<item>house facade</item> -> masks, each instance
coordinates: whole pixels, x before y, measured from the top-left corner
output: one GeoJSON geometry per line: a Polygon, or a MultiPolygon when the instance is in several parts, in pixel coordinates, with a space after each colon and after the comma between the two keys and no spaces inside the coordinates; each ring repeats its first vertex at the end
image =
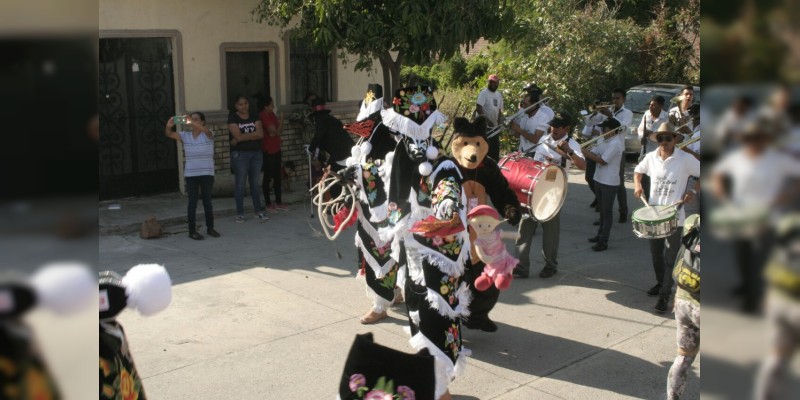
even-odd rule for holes
{"type": "Polygon", "coordinates": [[[309,91],[326,98],[333,113],[346,122],[353,119],[368,83],[384,81],[379,68],[372,72],[354,71],[351,64],[344,64],[333,54],[322,52],[305,43],[280,34],[279,28],[256,23],[251,13],[258,1],[226,2],[216,0],[182,1],[176,0],[144,1],[101,0],[99,11],[99,99],[101,134],[99,175],[101,198],[107,199],[183,190],[182,167],[182,150],[179,145],[164,137],[163,128],[169,116],[202,110],[207,118],[207,123],[216,134],[216,185],[221,191],[232,190],[226,122],[235,96],[241,94],[249,96],[255,113],[253,95],[268,94],[275,100],[278,113],[286,113],[282,158],[297,165],[296,179],[303,182],[308,164],[302,146],[310,140],[310,131],[297,123],[289,121],[289,115],[301,109],[302,100],[309,91]]]}

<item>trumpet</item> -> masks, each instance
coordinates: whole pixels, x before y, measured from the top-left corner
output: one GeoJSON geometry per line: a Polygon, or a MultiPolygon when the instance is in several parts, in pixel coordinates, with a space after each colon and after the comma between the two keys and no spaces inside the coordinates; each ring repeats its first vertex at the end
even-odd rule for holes
{"type": "Polygon", "coordinates": [[[518,110],[516,113],[506,118],[504,124],[499,124],[491,129],[486,133],[488,139],[493,137],[498,134],[503,130],[507,129],[514,120],[519,116],[525,113],[534,107],[538,105],[551,99],[550,97],[547,97],[523,109],[518,110]]]}
{"type": "Polygon", "coordinates": [[[593,147],[600,138],[603,138],[623,128],[625,126],[620,126],[618,127],[613,129],[585,142],[580,145],[581,149],[593,147]]]}
{"type": "Polygon", "coordinates": [[[698,136],[697,137],[690,139],[680,143],[676,146],[676,148],[681,149],[700,140],[701,138],[702,137],[698,136]]]}
{"type": "Polygon", "coordinates": [[[602,108],[609,108],[615,105],[607,101],[607,103],[600,103],[592,104],[587,107],[590,112],[596,112],[597,109],[602,108]]]}

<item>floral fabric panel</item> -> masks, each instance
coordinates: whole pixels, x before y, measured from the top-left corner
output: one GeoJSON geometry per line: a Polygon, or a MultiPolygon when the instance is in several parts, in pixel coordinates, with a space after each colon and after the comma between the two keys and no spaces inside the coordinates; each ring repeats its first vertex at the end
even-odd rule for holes
{"type": "Polygon", "coordinates": [[[449,176],[439,181],[434,189],[431,201],[431,205],[433,212],[439,219],[446,220],[450,219],[463,205],[460,204],[461,198],[461,185],[454,176],[449,176]]]}
{"type": "Polygon", "coordinates": [[[369,161],[362,164],[362,182],[366,197],[368,201],[368,207],[375,208],[385,203],[386,199],[384,184],[379,174],[379,170],[380,166],[378,162],[369,161]]]}
{"type": "Polygon", "coordinates": [[[353,394],[352,399],[377,400],[415,400],[415,391],[411,388],[404,385],[400,385],[395,388],[394,383],[391,379],[387,381],[386,377],[380,376],[372,387],[367,386],[368,383],[366,378],[363,374],[357,373],[351,375],[349,382],[349,388],[353,394]]]}
{"type": "Polygon", "coordinates": [[[53,380],[46,368],[43,360],[35,349],[35,345],[31,341],[33,334],[26,327],[14,326],[12,330],[8,325],[18,325],[14,323],[0,325],[0,390],[0,399],[60,399],[61,397],[56,388],[53,380]]]}
{"type": "Polygon", "coordinates": [[[137,372],[128,348],[127,340],[121,326],[116,322],[107,323],[119,329],[120,337],[108,331],[101,326],[100,331],[99,364],[100,399],[123,400],[142,400],[146,399],[140,378],[137,372]]]}

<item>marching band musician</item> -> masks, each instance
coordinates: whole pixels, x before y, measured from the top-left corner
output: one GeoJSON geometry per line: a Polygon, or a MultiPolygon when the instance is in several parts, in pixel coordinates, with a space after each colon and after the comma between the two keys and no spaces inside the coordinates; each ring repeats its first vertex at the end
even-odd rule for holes
{"type": "MultiPolygon", "coordinates": [[[[488,78],[487,87],[479,93],[476,104],[476,116],[484,116],[487,120],[489,129],[503,123],[503,98],[501,93],[497,91],[499,84],[499,77],[495,74],[491,74],[488,78]]],[[[488,139],[489,147],[488,156],[495,160],[499,160],[500,142],[499,134],[488,139]]]]}
{"type": "MultiPolygon", "coordinates": [[[[679,127],[691,121],[691,114],[690,109],[693,102],[694,89],[692,85],[687,85],[682,89],[681,93],[678,97],[679,100],[675,107],[673,107],[668,111],[670,121],[675,127],[679,127]]],[[[678,131],[685,135],[690,133],[689,127],[678,131]]]]}
{"type": "MultiPolygon", "coordinates": [[[[577,142],[569,137],[570,131],[574,125],[574,120],[571,115],[563,111],[556,114],[548,124],[550,128],[550,134],[545,136],[540,139],[535,150],[534,160],[545,163],[556,163],[567,169],[569,163],[573,163],[580,169],[586,169],[584,157],[577,142]]],[[[551,219],[542,223],[543,231],[543,253],[545,265],[538,277],[548,278],[556,274],[558,265],[557,258],[560,230],[560,211],[551,219]]],[[[530,261],[530,247],[533,234],[538,222],[530,215],[521,219],[518,232],[520,236],[516,243],[516,257],[520,260],[520,264],[514,269],[513,276],[517,278],[525,278],[529,277],[530,261]]]]}
{"type": "MultiPolygon", "coordinates": [[[[634,170],[635,197],[640,198],[644,195],[642,180],[643,175],[649,175],[652,181],[648,203],[653,206],[671,205],[681,200],[688,201],[697,191],[699,182],[687,193],[686,188],[689,176],[700,177],[700,162],[683,151],[675,151],[675,146],[683,136],[676,132],[669,122],[664,122],[648,135],[649,140],[658,144],[656,151],[648,153],[634,170]]],[[[678,229],[667,238],[649,239],[650,250],[657,283],[646,292],[650,296],[660,296],[654,308],[658,313],[666,313],[673,286],[672,270],[679,248],[682,229],[684,222],[684,209],[678,208],[678,229]]],[[[656,101],[651,101],[651,105],[656,101]]]]}
{"type": "Polygon", "coordinates": [[[598,165],[593,177],[595,184],[595,190],[600,208],[600,224],[597,234],[587,240],[596,244],[591,248],[595,251],[603,251],[607,249],[611,228],[613,203],[619,187],[625,181],[620,181],[618,171],[624,151],[624,136],[620,135],[622,124],[615,118],[608,118],[600,124],[604,134],[617,128],[614,133],[599,139],[597,144],[593,149],[583,148],[582,153],[586,159],[593,161],[598,165]]]}
{"type": "MultiPolygon", "coordinates": [[[[690,108],[689,112],[692,119],[691,122],[691,127],[692,125],[690,140],[700,137],[700,104],[693,104],[690,108]]],[[[687,145],[682,148],[682,150],[690,154],[696,158],[696,159],[700,160],[700,142],[699,140],[695,142],[687,145]]]]}
{"type": "MultiPolygon", "coordinates": [[[[639,161],[641,162],[647,154],[658,148],[657,143],[648,139],[655,129],[664,123],[669,122],[669,118],[668,113],[663,110],[665,99],[661,96],[653,96],[649,102],[648,110],[644,114],[642,119],[637,129],[638,136],[641,141],[642,146],[639,161]]],[[[644,175],[641,180],[644,196],[648,198],[650,191],[650,176],[644,175]]]]}
{"type": "MultiPolygon", "coordinates": [[[[525,153],[532,149],[539,141],[549,128],[547,124],[554,116],[553,110],[545,104],[542,103],[532,108],[512,122],[510,127],[513,135],[519,138],[519,151],[525,153]]],[[[523,99],[522,108],[524,109],[541,100],[541,91],[537,90],[527,91],[523,99]]]]}
{"type": "MultiPolygon", "coordinates": [[[[619,136],[624,138],[627,127],[631,125],[633,118],[633,112],[624,106],[626,98],[626,91],[621,88],[616,88],[612,90],[611,107],[599,107],[591,114],[584,119],[587,126],[592,125],[592,129],[600,124],[610,118],[616,119],[620,124],[619,136]]],[[[620,184],[617,190],[617,196],[619,208],[619,222],[623,223],[627,221],[628,212],[627,199],[627,191],[624,185],[624,171],[625,165],[624,158],[624,139],[620,142],[623,148],[622,160],[619,164],[619,174],[620,184]]],[[[587,164],[585,177],[592,191],[596,193],[594,185],[594,177],[596,166],[595,162],[589,159],[587,164]]],[[[599,207],[597,196],[594,202],[589,206],[594,207],[599,207]]]]}

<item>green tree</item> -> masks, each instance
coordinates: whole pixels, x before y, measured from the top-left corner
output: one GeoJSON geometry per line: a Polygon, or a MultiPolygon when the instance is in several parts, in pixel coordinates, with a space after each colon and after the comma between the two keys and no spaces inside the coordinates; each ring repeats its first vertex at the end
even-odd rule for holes
{"type": "Polygon", "coordinates": [[[261,0],[253,11],[253,17],[258,22],[281,27],[283,33],[290,30],[297,37],[310,40],[316,45],[326,50],[337,51],[343,61],[351,54],[358,57],[354,66],[355,70],[369,70],[373,68],[373,60],[378,59],[384,74],[384,88],[393,89],[400,85],[400,71],[403,64],[425,64],[433,60],[446,60],[459,53],[461,45],[472,44],[482,37],[492,40],[499,40],[514,24],[514,9],[513,0],[442,0],[431,2],[412,0],[400,0],[392,2],[374,0],[261,0]]]}

